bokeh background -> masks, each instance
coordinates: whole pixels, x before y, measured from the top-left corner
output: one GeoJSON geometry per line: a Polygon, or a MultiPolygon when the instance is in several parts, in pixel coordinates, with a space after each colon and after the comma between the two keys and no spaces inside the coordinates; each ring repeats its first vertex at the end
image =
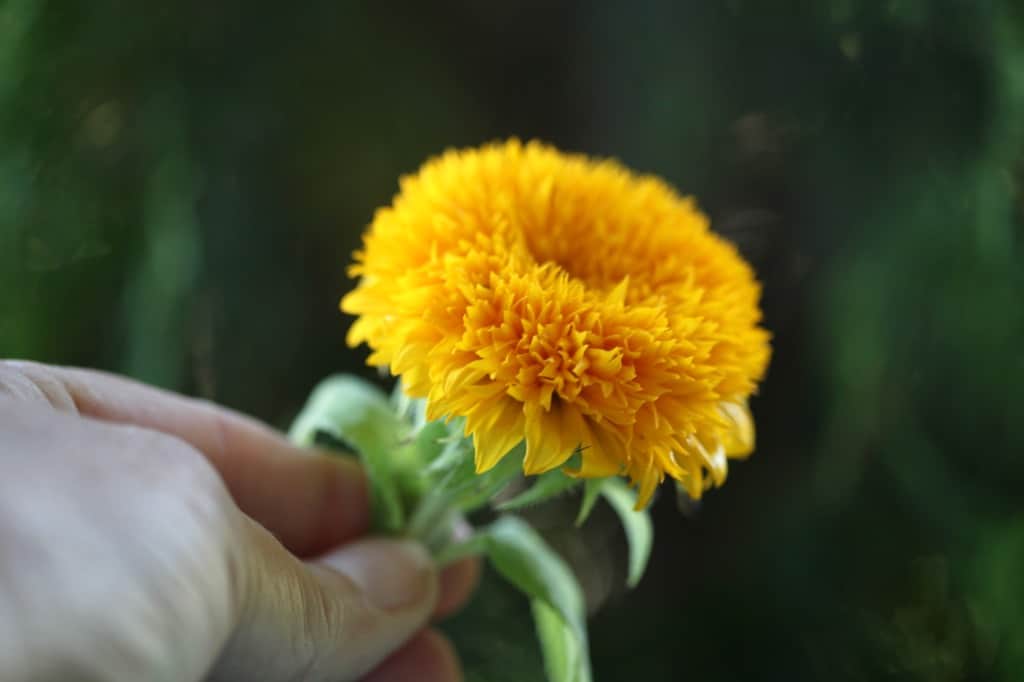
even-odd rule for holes
{"type": "MultiPolygon", "coordinates": [[[[1024,153],[1024,13],[1018,3],[974,0],[660,1],[621,3],[448,1],[396,3],[60,0],[0,1],[0,355],[104,368],[216,400],[285,427],[317,380],[338,371],[364,372],[365,350],[347,350],[337,300],[351,285],[343,270],[375,208],[390,201],[400,177],[440,150],[514,135],[621,160],[696,196],[718,231],[739,244],[764,281],[764,308],[776,349],[770,375],[753,405],[759,429],[758,452],[694,510],[664,493],[654,506],[657,538],[651,570],[636,592],[623,592],[623,539],[610,513],[597,513],[582,535],[564,531],[571,500],[532,513],[581,573],[592,608],[592,644],[597,680],[1018,680],[1024,678],[1024,288],[1021,187],[1024,153]]],[[[490,576],[475,603],[449,625],[473,682],[522,682],[541,678],[527,607],[490,576]]]]}

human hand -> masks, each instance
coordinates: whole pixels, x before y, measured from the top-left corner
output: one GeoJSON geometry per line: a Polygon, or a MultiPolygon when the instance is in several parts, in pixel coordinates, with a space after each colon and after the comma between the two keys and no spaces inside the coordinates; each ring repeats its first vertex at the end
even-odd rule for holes
{"type": "Polygon", "coordinates": [[[0,362],[0,679],[13,680],[347,680],[449,682],[461,679],[458,663],[447,640],[424,624],[457,608],[468,598],[480,570],[472,560],[453,565],[439,576],[423,548],[409,541],[360,537],[368,524],[368,499],[364,476],[355,461],[303,453],[265,426],[233,412],[102,373],[19,362],[0,362]]]}

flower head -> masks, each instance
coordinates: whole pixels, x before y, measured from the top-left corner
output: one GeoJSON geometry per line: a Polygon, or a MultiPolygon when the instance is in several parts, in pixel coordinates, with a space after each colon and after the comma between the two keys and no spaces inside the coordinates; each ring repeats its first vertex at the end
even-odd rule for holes
{"type": "Polygon", "coordinates": [[[657,177],[637,176],[613,161],[594,161],[535,142],[524,145],[514,140],[463,151],[450,151],[427,162],[415,176],[404,177],[392,205],[378,210],[349,274],[361,277],[358,287],[342,300],[342,310],[358,315],[347,342],[371,346],[370,364],[389,367],[411,396],[426,398],[428,418],[464,416],[466,434],[474,437],[477,471],[486,471],[525,437],[524,471],[530,475],[563,466],[578,449],[580,465],[567,473],[587,477],[627,474],[638,487],[642,505],[666,474],[680,481],[693,498],[726,476],[726,457],[745,457],[753,448],[753,424],[746,403],[765,371],[770,353],[767,332],[760,327],[759,286],[735,248],[709,231],[707,218],[657,177]]]}

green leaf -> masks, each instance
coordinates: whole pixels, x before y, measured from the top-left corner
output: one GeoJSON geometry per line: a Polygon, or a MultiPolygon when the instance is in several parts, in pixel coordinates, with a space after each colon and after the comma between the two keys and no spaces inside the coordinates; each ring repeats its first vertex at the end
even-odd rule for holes
{"type": "Polygon", "coordinates": [[[545,669],[549,680],[554,682],[567,681],[575,682],[586,678],[580,670],[578,662],[585,654],[580,648],[579,642],[573,630],[557,612],[541,599],[532,599],[531,604],[539,640],[542,647],[545,669]]]}
{"type": "Polygon", "coordinates": [[[525,445],[521,442],[501,459],[492,469],[480,474],[475,473],[475,465],[471,456],[458,471],[457,482],[453,484],[456,492],[455,504],[462,512],[470,512],[489,503],[508,485],[519,476],[525,451],[525,445]]]}
{"type": "Polygon", "coordinates": [[[635,491],[619,478],[606,479],[600,489],[601,493],[619,515],[625,531],[629,548],[629,556],[627,584],[631,588],[637,585],[643,574],[650,557],[653,544],[653,526],[648,510],[635,510],[637,497],[635,491]]]}
{"type": "Polygon", "coordinates": [[[496,570],[511,583],[544,608],[534,610],[547,668],[552,677],[551,682],[591,682],[583,595],[578,583],[567,565],[528,524],[513,516],[504,516],[483,531],[485,550],[496,570]]]}
{"type": "Polygon", "coordinates": [[[601,493],[602,488],[608,479],[604,478],[598,478],[596,479],[587,479],[584,484],[584,490],[580,509],[575,523],[577,527],[582,526],[589,517],[601,493]]]}
{"type": "Polygon", "coordinates": [[[435,563],[442,568],[466,557],[486,555],[488,546],[486,531],[478,532],[461,541],[448,545],[435,555],[435,563]]]}
{"type": "Polygon", "coordinates": [[[464,419],[458,418],[445,425],[441,419],[433,423],[442,425],[446,433],[439,441],[442,450],[433,461],[427,467],[427,474],[446,473],[456,469],[474,473],[473,466],[473,445],[472,440],[463,436],[461,432],[464,419]]]}
{"type": "Polygon", "coordinates": [[[401,419],[410,423],[414,431],[418,431],[429,422],[426,418],[426,401],[421,398],[412,398],[405,393],[400,377],[396,382],[391,394],[390,399],[394,411],[401,419]]]}
{"type": "Polygon", "coordinates": [[[450,503],[462,512],[470,512],[489,503],[510,483],[519,476],[526,446],[521,442],[513,448],[490,470],[481,474],[476,473],[473,438],[463,436],[465,418],[456,418],[446,423],[442,419],[430,423],[422,428],[448,432],[436,440],[439,450],[430,462],[421,470],[435,488],[436,493],[448,496],[450,503]]]}
{"type": "Polygon", "coordinates": [[[447,429],[442,422],[436,421],[424,424],[417,432],[415,438],[415,445],[418,463],[423,467],[428,467],[439,458],[446,448],[447,429]]]}
{"type": "Polygon", "coordinates": [[[497,510],[504,511],[515,510],[541,503],[550,499],[574,487],[580,483],[579,479],[572,478],[559,469],[555,469],[539,476],[528,489],[511,499],[497,506],[497,510]]]}
{"type": "Polygon", "coordinates": [[[411,419],[411,414],[413,410],[413,398],[410,398],[403,390],[400,377],[395,383],[390,396],[390,401],[393,407],[393,411],[402,419],[411,419]]]}
{"type": "Polygon", "coordinates": [[[407,430],[406,424],[396,415],[386,395],[374,385],[355,376],[339,375],[324,380],[315,389],[290,429],[289,436],[297,444],[308,447],[316,442],[318,434],[323,433],[346,444],[358,452],[370,482],[374,525],[376,529],[387,532],[396,532],[402,529],[404,513],[393,467],[393,459],[407,430]]]}

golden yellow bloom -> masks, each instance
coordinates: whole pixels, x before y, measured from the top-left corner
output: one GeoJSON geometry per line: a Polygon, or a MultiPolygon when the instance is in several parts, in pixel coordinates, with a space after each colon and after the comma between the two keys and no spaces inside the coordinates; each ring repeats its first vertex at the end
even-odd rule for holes
{"type": "Polygon", "coordinates": [[[342,300],[342,310],[359,316],[348,334],[349,344],[369,343],[371,365],[391,367],[411,396],[427,398],[428,418],[463,416],[475,442],[477,471],[487,471],[525,436],[524,472],[532,475],[564,465],[579,446],[582,464],[570,474],[588,477],[627,474],[638,487],[642,505],[666,474],[680,481],[694,498],[726,476],[726,456],[743,457],[753,449],[753,424],[746,406],[765,370],[770,353],[767,332],[760,327],[759,285],[734,247],[711,233],[705,216],[658,178],[635,175],[614,161],[594,161],[537,143],[512,141],[464,151],[450,151],[426,163],[415,176],[404,177],[392,206],[378,210],[349,274],[362,277],[357,288],[342,300]]]}

